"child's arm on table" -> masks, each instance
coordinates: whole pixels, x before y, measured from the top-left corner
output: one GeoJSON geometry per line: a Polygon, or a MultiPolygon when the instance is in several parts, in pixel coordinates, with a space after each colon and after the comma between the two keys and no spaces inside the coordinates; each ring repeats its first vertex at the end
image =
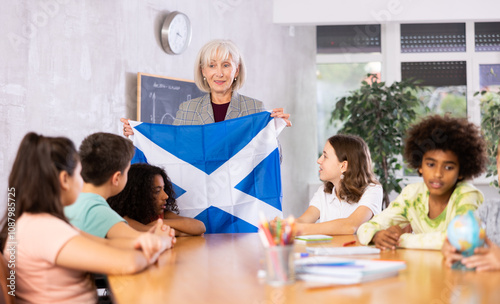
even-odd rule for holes
{"type": "MultiPolygon", "coordinates": [[[[154,262],[150,257],[149,261],[144,252],[133,249],[123,249],[96,242],[82,235],[74,237],[66,243],[59,253],[55,261],[56,265],[72,269],[107,274],[129,274],[138,272],[145,268],[150,264],[154,262]]],[[[157,259],[157,256],[152,257],[157,259]]]]}
{"type": "Polygon", "coordinates": [[[175,230],[170,228],[169,226],[163,224],[160,219],[154,223],[149,227],[144,225],[142,225],[148,229],[142,230],[142,231],[132,227],[123,222],[120,222],[112,226],[108,231],[106,238],[109,239],[113,239],[117,238],[120,239],[127,238],[138,239],[144,232],[148,232],[160,237],[164,241],[171,244],[170,247],[174,245],[176,241],[175,238],[175,230]]]}
{"type": "Polygon", "coordinates": [[[399,227],[405,227],[409,225],[409,221],[404,215],[406,212],[406,207],[402,195],[399,195],[386,209],[369,221],[363,224],[359,227],[357,233],[360,244],[367,245],[371,242],[374,242],[375,246],[384,250],[387,249],[395,249],[398,241],[404,231],[399,227]]]}
{"type": "Polygon", "coordinates": [[[296,223],[315,223],[320,217],[320,211],[317,207],[313,206],[309,206],[306,210],[301,216],[296,219],[296,223]]]}
{"type": "Polygon", "coordinates": [[[206,228],[203,222],[193,218],[186,217],[180,216],[172,212],[165,212],[165,214],[163,222],[176,230],[176,233],[179,233],[178,236],[200,235],[206,232],[206,228]]]}
{"type": "Polygon", "coordinates": [[[354,234],[360,225],[368,220],[373,216],[373,212],[367,206],[360,206],[348,217],[320,223],[314,223],[317,219],[315,213],[313,216],[314,210],[309,209],[314,209],[318,211],[317,213],[319,219],[319,211],[315,206],[310,206],[302,216],[297,219],[297,229],[301,235],[322,234],[332,235],[345,234],[354,234]],[[311,219],[315,221],[306,221],[311,219]]]}
{"type": "MultiPolygon", "coordinates": [[[[98,273],[111,274],[129,274],[139,272],[157,260],[160,254],[172,245],[172,242],[169,243],[166,238],[159,237],[152,233],[143,233],[140,237],[127,244],[133,248],[126,249],[110,246],[109,243],[115,243],[116,246],[119,242],[115,240],[107,240],[83,234],[71,238],[61,249],[55,260],[56,265],[62,266],[67,268],[98,273]],[[136,249],[144,249],[141,251],[136,249]]],[[[119,246],[124,246],[127,240],[121,242],[119,246]]]]}
{"type": "Polygon", "coordinates": [[[395,250],[399,242],[400,236],[404,234],[404,230],[398,225],[394,225],[384,230],[380,230],[374,234],[372,241],[376,246],[377,248],[381,248],[383,250],[390,249],[395,250]]]}
{"type": "MultiPolygon", "coordinates": [[[[204,223],[198,220],[191,218],[179,216],[171,212],[167,212],[163,220],[163,224],[171,227],[175,229],[176,236],[184,236],[199,235],[203,234],[206,230],[204,223]]],[[[128,217],[125,217],[130,226],[139,231],[147,231],[156,224],[156,220],[146,225],[139,222],[128,217]]]]}
{"type": "MultiPolygon", "coordinates": [[[[301,216],[296,219],[295,223],[296,227],[297,235],[301,235],[312,234],[314,233],[308,233],[307,228],[310,225],[314,224],[320,217],[320,211],[317,207],[313,206],[309,206],[306,210],[301,216]]],[[[271,227],[275,227],[278,217],[276,217],[271,223],[271,227]]],[[[321,234],[318,231],[317,234],[321,234]]]]}
{"type": "MultiPolygon", "coordinates": [[[[295,220],[297,235],[305,235],[303,228],[304,228],[304,224],[308,224],[315,223],[320,217],[320,212],[318,208],[314,206],[309,206],[303,214],[295,220]]],[[[270,228],[271,226],[275,230],[276,226],[278,220],[282,221],[284,220],[277,216],[274,219],[269,222],[270,228]]],[[[309,233],[307,234],[311,234],[313,233],[309,233]]]]}
{"type": "Polygon", "coordinates": [[[158,249],[156,245],[157,240],[158,242],[165,243],[166,249],[170,249],[176,242],[175,235],[175,231],[167,226],[163,226],[162,220],[157,220],[159,221],[146,232],[139,233],[136,238],[122,238],[118,237],[110,238],[101,238],[80,230],[80,234],[96,242],[117,248],[126,249],[137,249],[138,244],[147,257],[153,256],[158,249]]]}

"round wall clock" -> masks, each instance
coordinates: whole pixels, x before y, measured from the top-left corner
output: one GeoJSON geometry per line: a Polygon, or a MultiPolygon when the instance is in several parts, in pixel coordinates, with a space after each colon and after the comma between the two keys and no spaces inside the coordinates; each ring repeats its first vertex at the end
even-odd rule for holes
{"type": "Polygon", "coordinates": [[[190,20],[186,15],[180,12],[176,11],[167,15],[162,27],[161,32],[161,42],[164,50],[169,54],[173,54],[175,55],[183,53],[189,45],[191,40],[192,32],[190,20]]]}

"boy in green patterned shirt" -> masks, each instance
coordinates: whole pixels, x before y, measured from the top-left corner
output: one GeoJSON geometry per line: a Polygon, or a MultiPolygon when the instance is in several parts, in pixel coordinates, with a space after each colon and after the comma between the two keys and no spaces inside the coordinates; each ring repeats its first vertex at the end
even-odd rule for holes
{"type": "Polygon", "coordinates": [[[423,182],[407,185],[398,197],[381,213],[368,222],[360,226],[357,232],[360,243],[365,245],[371,243],[384,250],[399,247],[425,249],[441,249],[448,224],[456,215],[464,213],[468,210],[475,210],[483,201],[483,196],[481,192],[465,180],[482,175],[487,163],[486,145],[477,126],[469,122],[464,118],[454,118],[447,116],[434,115],[426,118],[409,129],[405,143],[404,156],[410,167],[418,170],[419,175],[423,177],[423,182]]]}

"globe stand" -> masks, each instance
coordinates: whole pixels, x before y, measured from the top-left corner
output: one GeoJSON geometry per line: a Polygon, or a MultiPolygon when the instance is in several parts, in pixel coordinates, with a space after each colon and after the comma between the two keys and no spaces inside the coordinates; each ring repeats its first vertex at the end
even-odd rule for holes
{"type": "Polygon", "coordinates": [[[453,263],[451,268],[455,270],[468,271],[475,271],[475,268],[469,268],[464,265],[461,261],[456,261],[458,262],[453,263]]]}
{"type": "MultiPolygon", "coordinates": [[[[475,268],[469,268],[464,265],[461,261],[458,261],[453,263],[451,268],[456,270],[467,271],[475,271],[475,268]]],[[[463,252],[461,253],[464,257],[468,257],[473,255],[467,252],[463,252]]]]}
{"type": "MultiPolygon", "coordinates": [[[[464,258],[474,255],[474,249],[483,245],[486,234],[484,227],[479,218],[478,219],[470,209],[464,214],[458,215],[449,222],[447,229],[447,238],[450,244],[459,251],[464,258]]],[[[453,263],[451,268],[463,271],[473,271],[476,269],[467,267],[460,261],[453,263]]]]}

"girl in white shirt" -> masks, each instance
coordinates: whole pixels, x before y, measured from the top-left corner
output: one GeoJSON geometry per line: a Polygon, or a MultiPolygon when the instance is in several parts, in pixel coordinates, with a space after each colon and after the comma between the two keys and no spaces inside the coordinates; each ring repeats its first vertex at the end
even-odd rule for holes
{"type": "Polygon", "coordinates": [[[351,135],[336,135],[329,138],[324,146],[324,150],[317,162],[320,166],[319,172],[320,178],[324,183],[314,195],[310,202],[308,209],[297,220],[297,227],[298,233],[303,235],[318,234],[332,235],[337,234],[354,234],[359,226],[370,219],[381,211],[383,196],[383,190],[373,174],[370,152],[364,140],[359,137],[351,135]]]}

